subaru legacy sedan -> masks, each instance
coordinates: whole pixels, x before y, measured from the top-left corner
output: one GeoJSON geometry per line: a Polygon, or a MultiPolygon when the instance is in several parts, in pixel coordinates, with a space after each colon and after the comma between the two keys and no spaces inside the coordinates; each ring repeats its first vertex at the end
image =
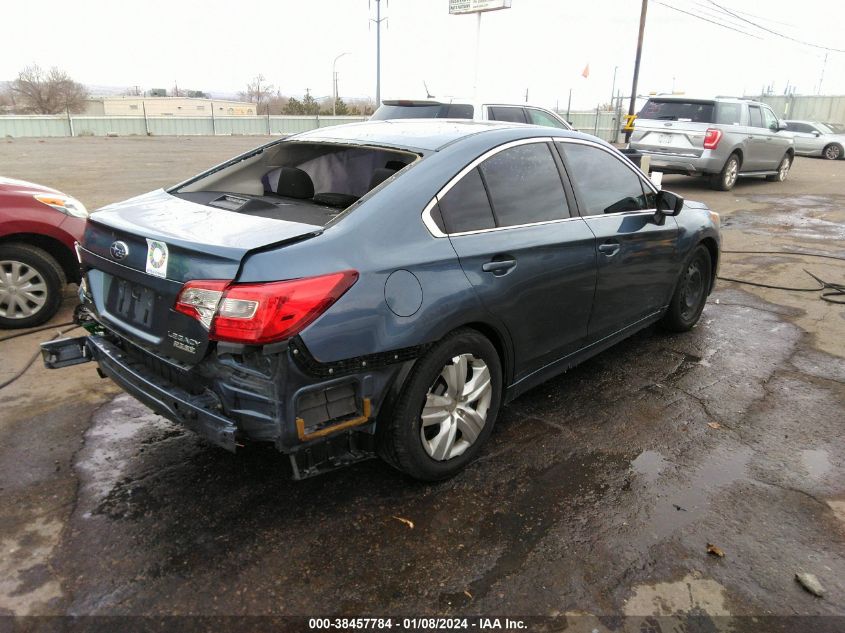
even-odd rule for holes
{"type": "Polygon", "coordinates": [[[627,158],[607,143],[579,133],[521,124],[415,120],[370,122],[322,129],[271,142],[177,185],[103,208],[91,217],[78,253],[82,269],[80,320],[90,335],[46,343],[41,348],[48,368],[95,360],[101,371],[150,408],[231,452],[249,442],[268,442],[289,456],[294,478],[302,478],[377,455],[405,473],[424,481],[451,477],[479,455],[502,407],[525,391],[657,321],[671,331],[688,331],[698,320],[714,282],[719,256],[719,217],[704,206],[656,189],[627,158]]]}

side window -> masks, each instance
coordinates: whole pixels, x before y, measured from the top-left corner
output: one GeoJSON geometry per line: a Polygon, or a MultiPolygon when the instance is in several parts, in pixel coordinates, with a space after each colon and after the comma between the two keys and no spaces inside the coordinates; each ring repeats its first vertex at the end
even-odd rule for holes
{"type": "Polygon", "coordinates": [[[641,179],[632,169],[604,150],[591,146],[573,143],[557,143],[567,160],[567,169],[573,180],[582,214],[588,216],[653,208],[654,203],[652,190],[644,190],[641,179]]]}
{"type": "Polygon", "coordinates": [[[526,123],[525,113],[521,107],[493,106],[489,106],[490,115],[490,119],[501,121],[509,122],[526,123]]]}
{"type": "Polygon", "coordinates": [[[503,227],[569,218],[569,210],[557,165],[547,143],[538,142],[513,147],[499,152],[482,163],[480,168],[489,192],[497,226],[503,227]]]}
{"type": "Polygon", "coordinates": [[[470,119],[473,119],[474,107],[470,104],[451,104],[443,108],[445,114],[440,115],[445,118],[470,119]]]}
{"type": "Polygon", "coordinates": [[[772,111],[768,108],[763,107],[762,110],[764,121],[765,127],[773,131],[777,131],[777,118],[772,111]]]}
{"type": "Polygon", "coordinates": [[[752,127],[763,128],[763,124],[762,115],[758,106],[749,106],[749,114],[750,120],[749,125],[752,127]]]}
{"type": "Polygon", "coordinates": [[[537,125],[559,128],[560,129],[566,129],[564,125],[557,119],[551,115],[541,110],[532,108],[526,108],[526,110],[530,123],[537,125]]]}
{"type": "Polygon", "coordinates": [[[787,125],[788,130],[799,133],[812,133],[812,129],[810,125],[802,123],[794,122],[788,122],[787,125]]]}
{"type": "Polygon", "coordinates": [[[443,196],[438,199],[440,212],[447,233],[455,233],[494,228],[495,222],[487,194],[478,169],[476,167],[462,178],[443,196]]]}
{"type": "Polygon", "coordinates": [[[739,125],[741,122],[741,104],[737,103],[719,103],[717,106],[717,115],[716,122],[720,124],[733,125],[739,125]]]}

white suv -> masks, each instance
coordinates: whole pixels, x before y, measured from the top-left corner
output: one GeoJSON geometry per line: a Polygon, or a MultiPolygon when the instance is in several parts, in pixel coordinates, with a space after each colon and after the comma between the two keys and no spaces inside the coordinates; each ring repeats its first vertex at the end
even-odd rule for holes
{"type": "Polygon", "coordinates": [[[422,100],[385,100],[370,118],[373,120],[436,118],[467,119],[482,121],[489,120],[513,122],[545,126],[569,130],[574,129],[565,120],[550,110],[526,104],[508,104],[475,102],[468,100],[451,99],[447,100],[424,99],[422,100]]]}

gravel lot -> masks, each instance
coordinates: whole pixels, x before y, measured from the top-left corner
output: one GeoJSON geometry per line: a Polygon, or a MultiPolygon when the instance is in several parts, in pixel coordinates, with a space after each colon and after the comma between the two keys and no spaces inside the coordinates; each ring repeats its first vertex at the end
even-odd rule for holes
{"type": "MultiPolygon", "coordinates": [[[[511,614],[568,616],[586,630],[641,630],[642,616],[696,614],[718,631],[727,616],[820,616],[792,623],[806,631],[845,630],[845,308],[821,301],[816,294],[762,289],[720,281],[696,330],[672,337],[652,328],[507,405],[483,458],[448,483],[418,485],[375,460],[305,482],[289,481],[286,459],[269,449],[229,455],[158,417],[99,377],[91,364],[51,372],[36,364],[0,394],[0,614],[407,615],[511,614]],[[797,572],[813,573],[827,590],[823,599],[812,596],[794,580],[797,572]],[[724,550],[724,558],[707,553],[708,542],[724,550]],[[639,616],[621,624],[613,615],[639,616]]],[[[265,140],[262,137],[0,139],[0,174],[56,186],[94,208],[180,180],[265,140]]],[[[705,202],[722,214],[725,250],[800,250],[845,256],[845,162],[798,158],[786,183],[745,180],[728,193],[710,192],[699,178],[665,177],[663,187],[705,202]]],[[[725,253],[720,274],[787,286],[811,286],[805,268],[830,281],[845,282],[845,262],[790,255],[725,253]]],[[[0,341],[0,381],[19,371],[51,331],[0,341]]],[[[772,631],[781,619],[747,619],[738,631],[772,631]]],[[[74,299],[70,293],[56,324],[68,322],[74,299]]]]}

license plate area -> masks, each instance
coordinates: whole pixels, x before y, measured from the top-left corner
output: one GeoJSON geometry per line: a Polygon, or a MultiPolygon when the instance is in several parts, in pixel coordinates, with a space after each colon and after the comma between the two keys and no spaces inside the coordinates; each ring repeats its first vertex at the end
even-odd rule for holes
{"type": "Polygon", "coordinates": [[[111,313],[125,322],[147,330],[152,330],[154,325],[154,314],[156,299],[156,294],[151,288],[122,279],[114,279],[109,298],[108,307],[111,313]]]}

